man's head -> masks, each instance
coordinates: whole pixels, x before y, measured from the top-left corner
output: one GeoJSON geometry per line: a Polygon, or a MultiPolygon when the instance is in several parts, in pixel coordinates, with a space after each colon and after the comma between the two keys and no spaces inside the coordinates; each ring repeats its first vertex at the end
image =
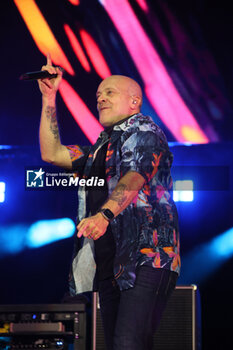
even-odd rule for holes
{"type": "Polygon", "coordinates": [[[142,104],[142,92],[140,87],[137,82],[130,78],[125,76],[117,75],[112,75],[101,82],[97,90],[97,108],[99,112],[99,121],[104,127],[108,127],[129,116],[139,112],[142,104]]]}

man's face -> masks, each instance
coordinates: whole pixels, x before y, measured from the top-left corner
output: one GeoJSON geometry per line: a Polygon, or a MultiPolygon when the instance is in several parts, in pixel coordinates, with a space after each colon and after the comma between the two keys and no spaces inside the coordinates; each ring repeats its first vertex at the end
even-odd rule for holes
{"type": "Polygon", "coordinates": [[[112,125],[132,114],[132,107],[131,109],[132,102],[132,98],[129,94],[128,87],[129,83],[124,78],[112,76],[102,81],[98,88],[96,96],[97,96],[97,107],[99,114],[99,121],[105,128],[112,125]]]}

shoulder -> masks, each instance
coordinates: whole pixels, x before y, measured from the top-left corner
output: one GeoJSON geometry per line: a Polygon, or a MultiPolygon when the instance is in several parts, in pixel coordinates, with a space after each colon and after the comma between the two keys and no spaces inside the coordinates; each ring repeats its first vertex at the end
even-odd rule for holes
{"type": "Polygon", "coordinates": [[[147,137],[150,139],[159,139],[161,144],[161,142],[167,145],[167,139],[163,131],[153,120],[150,116],[149,116],[144,115],[140,113],[134,116],[133,116],[126,121],[128,123],[124,123],[123,127],[122,140],[123,142],[128,139],[133,134],[133,138],[146,139],[147,137]]]}

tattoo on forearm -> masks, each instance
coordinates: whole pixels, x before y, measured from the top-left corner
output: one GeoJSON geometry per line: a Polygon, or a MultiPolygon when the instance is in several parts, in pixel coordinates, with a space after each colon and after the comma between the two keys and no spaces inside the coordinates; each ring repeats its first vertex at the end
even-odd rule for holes
{"type": "Polygon", "coordinates": [[[54,107],[48,106],[46,109],[46,116],[47,118],[50,122],[50,129],[53,134],[55,139],[58,139],[59,137],[59,132],[57,120],[56,113],[56,108],[54,107]]]}
{"type": "Polygon", "coordinates": [[[125,191],[127,191],[127,185],[123,184],[118,184],[114,190],[110,197],[110,199],[117,202],[119,206],[122,206],[126,200],[127,198],[125,191]]]}

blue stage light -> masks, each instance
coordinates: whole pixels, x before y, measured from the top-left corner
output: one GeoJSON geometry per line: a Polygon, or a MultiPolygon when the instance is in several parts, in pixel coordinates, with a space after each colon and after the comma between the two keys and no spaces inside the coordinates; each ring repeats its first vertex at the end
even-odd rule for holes
{"type": "Polygon", "coordinates": [[[22,251],[24,247],[25,242],[25,238],[27,234],[28,230],[28,225],[24,224],[15,224],[13,225],[6,225],[0,226],[0,256],[2,257],[7,254],[16,254],[22,251]]]}
{"type": "Polygon", "coordinates": [[[229,257],[233,256],[233,228],[230,229],[219,236],[213,239],[213,240],[211,243],[211,248],[214,254],[215,253],[217,255],[218,259],[231,258],[229,257]]]}
{"type": "Polygon", "coordinates": [[[5,182],[0,182],[0,203],[3,203],[5,200],[5,191],[6,185],[5,187],[5,182]]]}
{"type": "Polygon", "coordinates": [[[63,219],[49,220],[45,220],[39,221],[31,225],[28,231],[26,245],[31,248],[36,248],[53,242],[59,240],[71,237],[75,231],[75,224],[71,219],[67,218],[61,218],[63,219]]]}
{"type": "Polygon", "coordinates": [[[30,227],[28,224],[24,224],[6,225],[0,226],[0,257],[10,254],[16,254],[21,252],[26,248],[36,248],[53,242],[61,239],[65,239],[71,237],[75,231],[75,223],[71,219],[67,218],[62,218],[55,220],[46,220],[40,221],[33,223],[30,227]]]}
{"type": "Polygon", "coordinates": [[[197,284],[202,282],[217,270],[225,261],[233,256],[233,227],[225,232],[214,238],[210,241],[201,245],[196,247],[193,251],[182,257],[182,270],[181,275],[179,279],[179,284],[188,284],[193,283],[197,284]]]}
{"type": "Polygon", "coordinates": [[[173,188],[173,200],[176,202],[190,202],[194,200],[193,187],[193,181],[191,180],[176,180],[178,181],[174,181],[173,188]]]}

